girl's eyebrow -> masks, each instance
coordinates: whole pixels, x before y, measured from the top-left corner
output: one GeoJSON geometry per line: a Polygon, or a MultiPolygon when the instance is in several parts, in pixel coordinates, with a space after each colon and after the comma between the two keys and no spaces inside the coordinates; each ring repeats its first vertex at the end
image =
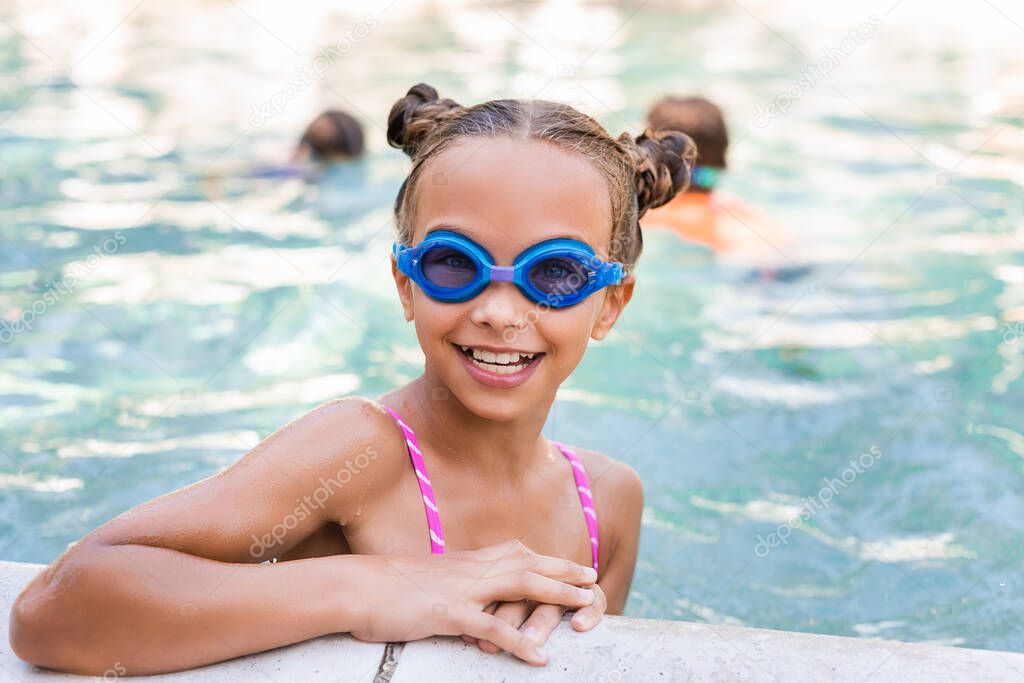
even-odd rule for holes
{"type": "MultiPolygon", "coordinates": [[[[445,230],[458,233],[475,241],[480,241],[473,232],[456,225],[440,224],[428,229],[424,236],[425,237],[436,231],[445,230]]],[[[566,233],[560,233],[560,234],[545,238],[545,240],[550,239],[568,239],[580,242],[588,243],[580,234],[566,233]]]]}
{"type": "Polygon", "coordinates": [[[439,224],[427,230],[424,237],[429,236],[431,233],[444,230],[447,231],[455,232],[472,239],[473,235],[468,231],[456,225],[443,224],[439,224]]]}

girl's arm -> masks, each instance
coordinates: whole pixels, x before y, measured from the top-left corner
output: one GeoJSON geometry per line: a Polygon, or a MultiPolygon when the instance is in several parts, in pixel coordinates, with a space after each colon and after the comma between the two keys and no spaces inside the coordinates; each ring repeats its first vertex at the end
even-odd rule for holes
{"type": "MultiPolygon", "coordinates": [[[[86,673],[102,672],[118,661],[133,675],[187,668],[335,631],[349,630],[360,604],[344,597],[357,593],[366,568],[362,558],[322,558],[270,565],[257,564],[283,553],[345,509],[348,491],[334,486],[324,502],[301,505],[303,496],[317,495],[317,480],[337,477],[331,470],[370,447],[377,435],[371,412],[357,401],[346,400],[326,404],[275,432],[227,470],[125,512],[78,541],[25,589],[12,610],[11,644],[21,657],[42,666],[86,673]]],[[[376,470],[387,473],[387,462],[376,470]]]]}
{"type": "Polygon", "coordinates": [[[568,583],[587,585],[586,568],[536,555],[514,546],[452,554],[448,557],[389,558],[347,555],[264,564],[258,562],[284,553],[328,521],[345,522],[361,496],[398,482],[399,468],[404,441],[385,413],[365,401],[354,399],[328,403],[276,432],[224,472],[128,511],[86,536],[29,584],[12,608],[10,640],[16,654],[35,665],[95,675],[119,665],[132,675],[181,670],[335,632],[351,632],[366,639],[414,639],[434,634],[479,632],[503,640],[516,655],[538,664],[544,660],[534,646],[481,610],[494,599],[538,599],[568,605],[586,605],[594,599],[568,583]],[[406,578],[416,572],[416,584],[406,578]]]}
{"type": "Polygon", "coordinates": [[[360,595],[371,571],[364,557],[319,558],[268,565],[223,563],[159,547],[139,545],[113,545],[92,541],[86,546],[72,550],[30,584],[11,610],[11,648],[23,659],[38,666],[84,674],[100,675],[113,668],[132,676],[182,670],[280,646],[332,632],[349,631],[365,619],[352,595],[360,595]]]}

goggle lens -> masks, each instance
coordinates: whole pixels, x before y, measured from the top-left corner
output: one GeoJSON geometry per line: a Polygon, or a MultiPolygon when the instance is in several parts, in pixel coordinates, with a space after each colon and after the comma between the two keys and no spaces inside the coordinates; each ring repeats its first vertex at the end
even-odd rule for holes
{"type": "Polygon", "coordinates": [[[577,293],[587,285],[589,278],[589,270],[586,264],[577,259],[564,256],[557,256],[544,259],[533,265],[528,272],[528,279],[535,288],[544,294],[562,297],[577,293]]]}
{"type": "Polygon", "coordinates": [[[466,286],[474,281],[478,273],[478,268],[475,260],[465,253],[455,248],[447,246],[440,246],[426,251],[423,255],[421,264],[423,276],[434,286],[442,288],[458,288],[466,286]]]}

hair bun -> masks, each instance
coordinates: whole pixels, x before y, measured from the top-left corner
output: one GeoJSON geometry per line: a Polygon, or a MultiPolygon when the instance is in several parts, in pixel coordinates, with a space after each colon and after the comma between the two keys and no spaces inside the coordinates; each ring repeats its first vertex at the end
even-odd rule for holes
{"type": "Polygon", "coordinates": [[[649,127],[635,139],[625,132],[618,138],[634,161],[636,193],[638,208],[638,218],[644,215],[647,210],[667,203],[680,191],[686,189],[690,182],[690,175],[697,153],[697,148],[690,137],[677,131],[664,131],[656,132],[649,127]]]}
{"type": "Polygon", "coordinates": [[[436,128],[439,123],[451,117],[463,109],[462,106],[450,99],[441,99],[435,88],[424,83],[420,83],[410,88],[404,97],[400,99],[393,105],[388,118],[387,138],[390,145],[402,149],[409,157],[414,157],[421,145],[436,128]]]}

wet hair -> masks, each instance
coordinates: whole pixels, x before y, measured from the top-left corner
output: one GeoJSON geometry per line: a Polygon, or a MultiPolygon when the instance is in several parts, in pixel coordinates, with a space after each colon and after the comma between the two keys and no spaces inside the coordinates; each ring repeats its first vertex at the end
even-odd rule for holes
{"type": "Polygon", "coordinates": [[[697,163],[702,166],[724,169],[726,165],[726,155],[728,144],[727,129],[721,109],[709,100],[699,97],[690,97],[682,98],[669,96],[658,101],[648,112],[648,125],[657,130],[676,130],[684,133],[693,139],[697,147],[697,163]]]}
{"type": "Polygon", "coordinates": [[[320,161],[342,158],[356,158],[364,152],[364,138],[361,126],[351,115],[339,110],[326,110],[319,115],[309,124],[300,140],[300,146],[308,146],[313,158],[320,161]]]}
{"type": "Polygon", "coordinates": [[[397,196],[394,209],[399,242],[411,243],[416,187],[429,161],[451,146],[467,138],[499,137],[540,140],[583,155],[606,179],[611,204],[612,232],[607,257],[632,267],[643,250],[639,219],[647,210],[664,204],[688,185],[695,154],[694,144],[686,135],[673,131],[657,133],[649,129],[636,138],[625,132],[616,140],[594,119],[567,105],[543,100],[500,99],[465,108],[450,99],[442,99],[433,87],[420,83],[394,104],[389,115],[387,136],[389,144],[404,151],[412,159],[413,165],[397,196]]]}

